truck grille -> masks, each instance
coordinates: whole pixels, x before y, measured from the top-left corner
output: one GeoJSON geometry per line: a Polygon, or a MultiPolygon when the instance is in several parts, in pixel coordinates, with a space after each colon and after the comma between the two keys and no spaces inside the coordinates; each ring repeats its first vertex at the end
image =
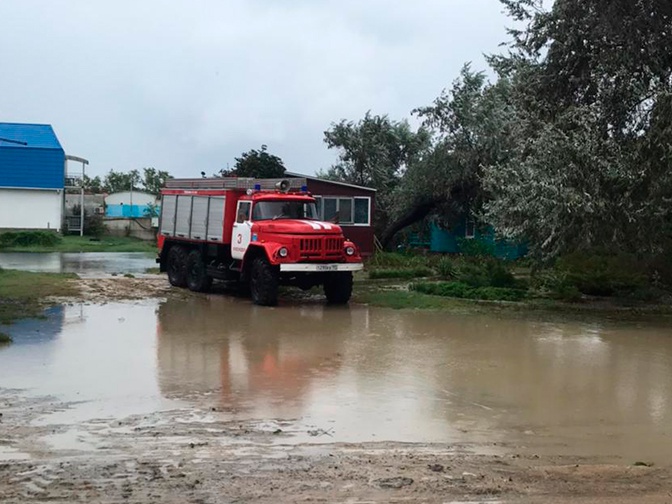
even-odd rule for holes
{"type": "Polygon", "coordinates": [[[300,253],[302,258],[321,259],[334,259],[342,257],[343,243],[343,238],[302,238],[300,241],[300,253]]]}

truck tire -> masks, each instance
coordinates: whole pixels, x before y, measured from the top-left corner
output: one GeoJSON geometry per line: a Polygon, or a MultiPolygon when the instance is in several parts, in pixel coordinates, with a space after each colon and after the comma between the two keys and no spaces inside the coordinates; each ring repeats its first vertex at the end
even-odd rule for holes
{"type": "Polygon", "coordinates": [[[186,286],[186,267],[187,251],[181,246],[172,246],[168,253],[167,264],[167,273],[170,284],[177,287],[182,287],[186,286]]]}
{"type": "Polygon", "coordinates": [[[197,250],[193,250],[187,255],[186,268],[186,284],[189,289],[196,292],[205,292],[209,290],[212,284],[212,277],[208,276],[206,270],[206,266],[203,260],[201,252],[197,250]]]}
{"type": "Polygon", "coordinates": [[[265,306],[276,306],[278,297],[278,275],[275,270],[264,257],[257,257],[252,262],[250,278],[250,287],[251,297],[254,304],[265,306]]]}
{"type": "Polygon", "coordinates": [[[336,272],[328,274],[327,275],[324,282],[324,290],[328,303],[333,304],[347,304],[352,294],[353,280],[352,273],[348,271],[343,272],[336,272]]]}

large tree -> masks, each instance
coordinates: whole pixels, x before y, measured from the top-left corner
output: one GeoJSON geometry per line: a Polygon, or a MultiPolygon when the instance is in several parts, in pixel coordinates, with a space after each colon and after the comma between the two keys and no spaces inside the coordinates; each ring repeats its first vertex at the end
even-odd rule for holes
{"type": "Polygon", "coordinates": [[[226,176],[260,178],[279,178],[285,175],[286,169],[281,158],[269,153],[266,145],[261,145],[260,150],[252,149],[247,152],[242,153],[240,157],[235,158],[236,161],[232,170],[221,169],[218,175],[228,177],[226,176]]]}
{"type": "Polygon", "coordinates": [[[161,189],[165,184],[166,180],[172,177],[170,175],[167,171],[158,170],[152,167],[143,168],[142,185],[145,191],[154,194],[158,195],[161,189]]]}
{"type": "Polygon", "coordinates": [[[343,120],[333,124],[324,134],[324,140],[329,148],[338,150],[338,162],[327,170],[317,173],[322,177],[377,189],[376,202],[376,214],[374,223],[377,233],[382,233],[388,224],[390,211],[393,204],[392,197],[401,178],[409,167],[420,159],[429,146],[430,134],[423,128],[414,131],[406,120],[395,121],[386,116],[373,115],[368,111],[364,118],[356,122],[343,120]]]}
{"type": "Polygon", "coordinates": [[[485,184],[495,198],[488,204],[488,217],[505,236],[526,238],[539,258],[550,258],[567,251],[592,247],[624,248],[638,252],[654,251],[670,238],[672,183],[672,56],[668,43],[672,35],[672,2],[665,0],[556,0],[548,11],[541,0],[502,0],[512,17],[522,24],[522,29],[511,31],[512,39],[509,55],[492,57],[492,64],[502,77],[512,81],[512,102],[516,116],[512,126],[516,142],[509,159],[491,165],[485,172],[485,184]]]}
{"type": "Polygon", "coordinates": [[[505,79],[490,85],[482,73],[472,71],[469,65],[464,65],[460,76],[449,90],[444,90],[432,105],[412,111],[423,121],[423,128],[431,132],[432,144],[424,156],[409,166],[394,193],[393,218],[381,236],[382,244],[387,245],[398,231],[432,214],[444,224],[449,226],[466,213],[478,214],[487,196],[481,184],[481,177],[484,167],[507,159],[511,141],[511,109],[509,103],[509,82],[505,79]]]}

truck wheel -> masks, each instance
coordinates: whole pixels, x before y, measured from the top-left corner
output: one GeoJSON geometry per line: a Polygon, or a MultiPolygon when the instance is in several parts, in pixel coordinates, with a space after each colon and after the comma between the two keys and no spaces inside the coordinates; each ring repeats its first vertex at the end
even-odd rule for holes
{"type": "Polygon", "coordinates": [[[278,292],[278,276],[276,271],[268,262],[264,257],[258,257],[253,260],[250,278],[250,288],[252,300],[255,304],[265,306],[273,306],[277,304],[278,292]]]}
{"type": "Polygon", "coordinates": [[[200,292],[204,292],[209,290],[212,284],[212,277],[208,276],[206,272],[206,266],[202,258],[201,252],[197,250],[193,250],[187,255],[186,268],[186,283],[188,288],[193,291],[200,292]]]}
{"type": "Polygon", "coordinates": [[[348,271],[344,272],[335,272],[327,275],[324,282],[324,292],[330,304],[347,304],[352,294],[353,280],[352,273],[348,271]]]}
{"type": "Polygon", "coordinates": [[[183,287],[186,286],[186,267],[187,251],[181,246],[172,246],[168,253],[167,266],[168,279],[171,285],[179,287],[183,287]]]}

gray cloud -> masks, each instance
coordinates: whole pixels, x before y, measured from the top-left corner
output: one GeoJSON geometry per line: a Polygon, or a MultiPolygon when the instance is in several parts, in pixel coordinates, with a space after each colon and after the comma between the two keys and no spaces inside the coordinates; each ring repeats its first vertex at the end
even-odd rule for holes
{"type": "Polygon", "coordinates": [[[291,0],[167,1],[11,0],[0,3],[0,46],[3,52],[0,85],[0,121],[52,123],[67,153],[89,158],[93,175],[153,165],[179,176],[197,176],[202,170],[212,174],[244,151],[267,143],[270,151],[282,157],[290,169],[309,173],[332,164],[334,156],[322,142],[323,132],[333,120],[361,118],[367,110],[402,119],[412,108],[430,103],[457,75],[464,62],[473,60],[475,68],[485,68],[482,54],[497,51],[508,23],[497,0],[419,0],[415,2],[291,0]]]}

